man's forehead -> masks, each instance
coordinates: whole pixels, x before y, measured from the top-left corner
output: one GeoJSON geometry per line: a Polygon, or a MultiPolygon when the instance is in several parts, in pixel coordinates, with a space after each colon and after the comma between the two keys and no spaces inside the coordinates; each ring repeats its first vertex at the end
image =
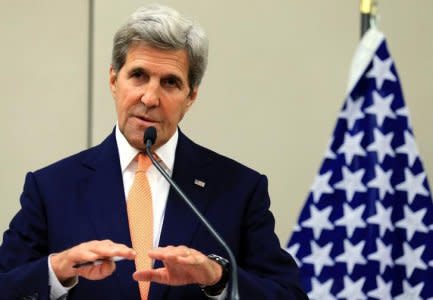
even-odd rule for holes
{"type": "Polygon", "coordinates": [[[185,48],[179,49],[165,49],[152,46],[146,43],[142,42],[143,43],[135,43],[130,46],[127,51],[126,58],[136,55],[148,56],[155,59],[161,59],[175,57],[179,59],[188,61],[188,52],[185,48]]]}
{"type": "Polygon", "coordinates": [[[181,72],[188,72],[189,65],[188,52],[184,49],[174,50],[162,49],[149,46],[145,44],[139,44],[129,48],[126,57],[125,65],[127,64],[129,68],[146,68],[146,66],[156,66],[163,67],[171,69],[176,69],[181,72]]]}

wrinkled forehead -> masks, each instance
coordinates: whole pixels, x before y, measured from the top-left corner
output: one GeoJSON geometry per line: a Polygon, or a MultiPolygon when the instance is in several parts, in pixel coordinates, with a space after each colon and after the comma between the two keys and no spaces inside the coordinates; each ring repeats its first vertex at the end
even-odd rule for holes
{"type": "Polygon", "coordinates": [[[133,61],[143,62],[151,64],[171,65],[179,68],[188,73],[189,67],[189,57],[187,51],[184,49],[163,49],[149,45],[146,43],[136,43],[129,48],[126,54],[125,63],[130,63],[133,61]]]}

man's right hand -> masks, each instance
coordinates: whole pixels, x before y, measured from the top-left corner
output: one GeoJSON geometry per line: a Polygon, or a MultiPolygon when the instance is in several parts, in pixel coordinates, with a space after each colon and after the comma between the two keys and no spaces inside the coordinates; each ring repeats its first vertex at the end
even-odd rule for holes
{"type": "Polygon", "coordinates": [[[110,240],[104,240],[102,241],[91,241],[80,244],[64,251],[51,256],[51,264],[54,272],[61,283],[65,283],[70,279],[74,277],[79,276],[92,280],[100,280],[112,274],[115,269],[115,263],[109,259],[115,256],[119,256],[131,260],[135,259],[136,254],[134,250],[122,244],[115,243],[110,240]],[[98,259],[105,259],[102,263],[97,265],[93,265],[77,268],[73,268],[74,265],[80,263],[97,260],[98,259]]]}

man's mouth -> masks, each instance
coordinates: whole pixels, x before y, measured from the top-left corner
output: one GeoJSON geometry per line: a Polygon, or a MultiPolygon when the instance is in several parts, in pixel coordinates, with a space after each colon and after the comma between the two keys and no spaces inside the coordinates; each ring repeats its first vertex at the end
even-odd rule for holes
{"type": "Polygon", "coordinates": [[[148,123],[157,123],[157,121],[153,119],[147,117],[141,116],[135,116],[135,118],[139,119],[141,121],[148,123]]]}

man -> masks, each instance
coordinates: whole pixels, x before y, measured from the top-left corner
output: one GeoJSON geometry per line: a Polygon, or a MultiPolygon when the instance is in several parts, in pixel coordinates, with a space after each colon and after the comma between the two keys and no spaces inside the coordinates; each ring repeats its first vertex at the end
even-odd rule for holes
{"type": "Polygon", "coordinates": [[[0,247],[0,299],[177,299],[222,299],[227,292],[229,264],[224,258],[227,254],[198,221],[187,205],[175,194],[154,167],[143,167],[147,158],[144,154],[143,133],[150,126],[156,127],[157,137],[152,149],[169,171],[174,179],[227,242],[236,257],[239,270],[240,299],[306,299],[305,295],[299,287],[296,266],[292,258],[280,248],[278,240],[274,233],[274,219],[270,212],[266,177],[240,164],[193,143],[178,128],[179,123],[197,97],[198,89],[207,64],[207,39],[202,29],[169,8],[155,5],[137,10],[115,35],[109,81],[117,112],[117,124],[113,132],[99,145],[27,175],[21,199],[21,209],[13,219],[0,247]]]}

